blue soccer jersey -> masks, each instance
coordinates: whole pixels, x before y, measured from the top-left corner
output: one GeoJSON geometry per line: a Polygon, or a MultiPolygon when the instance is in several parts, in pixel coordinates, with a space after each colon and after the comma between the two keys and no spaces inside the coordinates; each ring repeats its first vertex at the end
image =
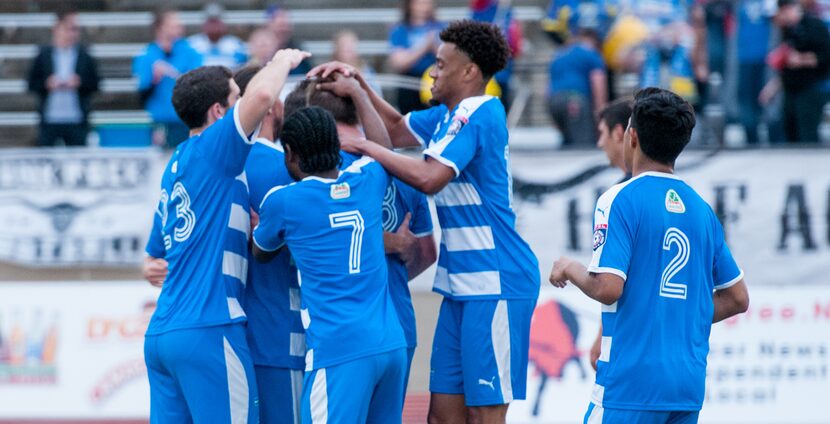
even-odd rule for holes
{"type": "MultiPolygon", "coordinates": [[[[297,278],[297,270],[288,251],[284,251],[268,263],[260,263],[249,256],[249,270],[243,306],[248,318],[248,340],[254,364],[281,368],[304,369],[305,337],[300,315],[300,291],[297,278]]],[[[250,190],[250,208],[259,213],[259,207],[265,195],[271,188],[289,184],[293,182],[284,163],[284,155],[281,145],[265,139],[257,139],[252,149],[245,166],[245,170],[250,190]]]]}
{"type": "Polygon", "coordinates": [[[307,344],[306,371],[332,366],[359,358],[382,353],[405,347],[405,339],[390,297],[384,249],[381,205],[390,179],[383,168],[370,158],[364,157],[356,161],[335,180],[310,176],[297,183],[272,189],[261,204],[260,222],[254,232],[254,241],[263,251],[274,251],[284,244],[288,247],[300,272],[302,315],[307,344]]]}
{"type": "Polygon", "coordinates": [[[171,330],[219,325],[246,320],[239,299],[248,276],[247,243],[250,232],[250,217],[248,211],[247,188],[244,167],[252,142],[244,133],[238,118],[238,108],[234,107],[227,112],[226,116],[205,129],[203,133],[190,138],[179,146],[170,160],[162,176],[161,193],[155,225],[146,249],[149,256],[167,259],[169,269],[146,335],[160,334],[171,330]]]}
{"type": "MultiPolygon", "coordinates": [[[[393,179],[392,183],[387,188],[383,201],[383,231],[394,232],[398,230],[407,212],[411,213],[410,224],[410,231],[417,237],[424,237],[432,234],[433,226],[428,201],[425,195],[397,179],[393,179]]],[[[417,342],[416,321],[408,283],[409,279],[406,266],[397,255],[391,254],[386,256],[389,276],[389,288],[391,296],[406,338],[408,348],[416,348],[417,342]]]]}
{"type": "Polygon", "coordinates": [[[700,410],[703,401],[709,337],[714,310],[712,291],[730,287],[743,277],[725,242],[722,227],[709,205],[686,183],[671,174],[648,172],[613,187],[598,199],[594,220],[594,253],[588,270],[595,273],[612,273],[626,280],[622,294],[616,303],[602,308],[602,340],[595,388],[591,401],[602,407],[616,409],[679,411],[700,410]]]}
{"type": "Polygon", "coordinates": [[[538,296],[540,281],[537,258],[515,229],[516,216],[512,208],[512,179],[509,169],[508,133],[504,108],[497,98],[490,96],[479,96],[465,99],[451,112],[443,105],[405,115],[405,120],[412,133],[426,147],[424,154],[453,169],[457,177],[434,197],[442,235],[434,291],[454,299],[533,299],[538,296]]]}

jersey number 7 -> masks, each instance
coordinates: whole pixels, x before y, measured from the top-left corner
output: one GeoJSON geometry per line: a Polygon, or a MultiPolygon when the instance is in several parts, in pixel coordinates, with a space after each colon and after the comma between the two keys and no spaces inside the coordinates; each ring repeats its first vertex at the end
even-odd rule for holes
{"type": "Polygon", "coordinates": [[[349,274],[355,274],[360,272],[360,262],[364,229],[364,221],[362,216],[358,210],[344,212],[331,214],[329,216],[331,228],[348,227],[352,227],[352,231],[350,243],[349,256],[349,274]]]}

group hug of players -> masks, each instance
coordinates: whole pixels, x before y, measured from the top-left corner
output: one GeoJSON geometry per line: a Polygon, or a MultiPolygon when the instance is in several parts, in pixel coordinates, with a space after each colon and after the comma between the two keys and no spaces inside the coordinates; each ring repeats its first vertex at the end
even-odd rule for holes
{"type": "MultiPolygon", "coordinates": [[[[234,75],[222,67],[201,67],[178,78],[172,100],[178,114],[191,130],[190,137],[176,149],[164,172],[144,269],[145,278],[162,289],[144,341],[153,423],[400,423],[409,371],[416,342],[414,313],[407,282],[437,261],[434,290],[444,297],[435,331],[430,369],[429,423],[504,423],[509,402],[525,398],[530,323],[541,283],[537,258],[515,230],[505,111],[499,99],[483,94],[488,80],[505,65],[510,52],[497,26],[461,20],[441,31],[432,94],[437,106],[403,116],[372,90],[356,69],[337,62],[320,65],[281,102],[279,96],[290,70],[310,55],[300,50],[280,50],[265,67],[243,69],[234,75]],[[426,194],[433,195],[442,237],[437,252],[426,194]],[[422,158],[401,155],[392,148],[423,147],[422,158]]],[[[674,162],[689,140],[696,119],[688,104],[668,90],[646,89],[637,94],[625,138],[625,161],[634,177],[609,189],[598,201],[594,222],[594,256],[588,268],[566,257],[556,261],[549,281],[560,288],[569,281],[602,304],[602,332],[596,384],[585,423],[695,423],[702,404],[710,324],[744,311],[749,301],[742,273],[731,256],[717,218],[694,190],[672,174],[674,162]]]]}

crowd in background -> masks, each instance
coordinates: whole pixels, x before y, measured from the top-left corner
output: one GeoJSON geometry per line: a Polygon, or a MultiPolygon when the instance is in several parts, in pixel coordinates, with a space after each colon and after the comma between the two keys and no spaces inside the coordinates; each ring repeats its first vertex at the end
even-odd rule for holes
{"type": "MultiPolygon", "coordinates": [[[[717,115],[724,122],[738,125],[747,144],[790,142],[818,143],[824,105],[830,93],[830,0],[551,0],[541,26],[556,46],[548,68],[547,102],[552,121],[563,136],[563,146],[588,147],[596,141],[596,113],[615,97],[628,95],[638,88],[650,86],[669,88],[694,104],[702,116],[717,115]]],[[[221,65],[235,70],[249,62],[263,64],[280,48],[301,46],[302,40],[295,40],[289,11],[277,5],[267,8],[263,25],[252,30],[246,42],[228,32],[221,5],[211,4],[204,8],[205,19],[199,33],[187,36],[176,10],[157,11],[153,23],[154,38],[132,64],[142,103],[156,125],[163,129],[155,142],[170,147],[187,138],[187,130],[175,114],[170,100],[176,77],[201,65],[221,65]]],[[[67,145],[83,145],[86,138],[91,95],[98,90],[100,80],[95,61],[79,41],[80,30],[75,13],[61,13],[54,27],[52,45],[42,47],[29,72],[29,89],[39,96],[41,120],[38,145],[54,145],[59,138],[67,145]]],[[[441,30],[447,23],[437,20],[435,0],[402,0],[400,22],[389,28],[389,49],[384,71],[420,79],[427,88],[441,30]]],[[[513,55],[506,69],[497,74],[487,89],[509,108],[519,80],[513,77],[515,60],[537,53],[526,51],[522,25],[515,17],[510,0],[469,0],[470,18],[500,25],[513,55]]],[[[358,53],[359,38],[354,31],[342,30],[333,37],[333,58],[360,68],[371,79],[376,71],[358,53]]],[[[427,107],[430,95],[429,89],[415,90],[406,87],[385,93],[394,96],[402,113],[427,107]]],[[[311,68],[306,62],[293,72],[301,76],[311,68]]]]}

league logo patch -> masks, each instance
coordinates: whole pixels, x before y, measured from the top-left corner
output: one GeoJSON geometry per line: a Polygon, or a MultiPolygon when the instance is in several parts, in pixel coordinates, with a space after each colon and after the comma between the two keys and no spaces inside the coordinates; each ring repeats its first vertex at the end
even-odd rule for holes
{"type": "Polygon", "coordinates": [[[671,189],[667,191],[665,201],[665,206],[668,212],[683,214],[686,211],[684,203],[675,190],[671,189]]]}
{"type": "Polygon", "coordinates": [[[605,243],[607,234],[607,224],[597,224],[593,236],[593,250],[595,251],[605,243]]]}
{"type": "Polygon", "coordinates": [[[331,198],[336,200],[345,199],[350,197],[350,187],[348,183],[344,182],[339,184],[333,184],[330,189],[330,194],[331,198]]]}
{"type": "Polygon", "coordinates": [[[453,136],[457,135],[460,130],[468,123],[468,119],[463,116],[458,115],[454,116],[450,125],[447,131],[446,136],[453,136]]]}

